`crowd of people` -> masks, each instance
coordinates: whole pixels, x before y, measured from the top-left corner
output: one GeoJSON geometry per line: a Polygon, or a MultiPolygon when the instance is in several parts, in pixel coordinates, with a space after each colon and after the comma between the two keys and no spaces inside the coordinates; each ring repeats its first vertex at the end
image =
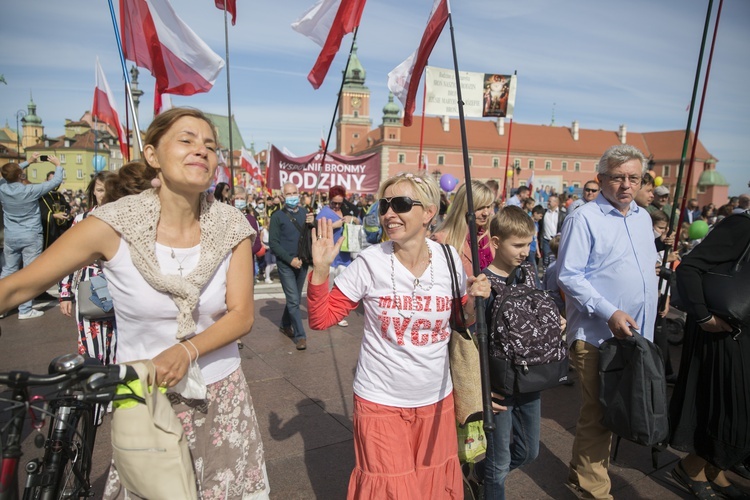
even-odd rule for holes
{"type": "MultiPolygon", "coordinates": [[[[612,499],[608,470],[612,433],[602,424],[599,394],[599,347],[606,339],[639,335],[659,343],[659,321],[668,313],[668,287],[658,288],[663,269],[677,266],[677,285],[686,322],[680,367],[665,361],[667,379],[675,385],[670,411],[672,446],[688,453],[671,474],[697,498],[746,498],[723,472],[731,468],[745,475],[750,448],[750,337],[740,331],[750,318],[721,318],[708,307],[701,276],[718,266],[739,259],[750,242],[750,196],[743,195],[718,208],[690,199],[682,217],[663,186],[655,186],[641,151],[627,144],[610,147],[598,162],[596,178],[585,183],[580,199],[550,193],[541,204],[524,185],[503,203],[496,182],[464,184],[452,196],[442,192],[433,175],[403,172],[384,180],[377,195],[352,195],[339,185],[318,193],[303,193],[291,182],[267,196],[213,181],[217,163],[215,130],[209,119],[197,109],[175,108],[156,116],[146,134],[142,161],[93,176],[86,192],[50,194],[62,183],[62,170],[54,155],[48,158],[57,168],[46,182],[35,185],[23,182],[24,164],[4,164],[0,189],[5,230],[0,313],[17,306],[19,320],[39,317],[31,301],[46,290],[51,279],[59,280],[60,312],[76,321],[79,352],[105,364],[151,358],[156,366],[155,384],[165,389],[187,435],[201,498],[268,498],[270,487],[252,399],[240,365],[239,340],[254,323],[253,283],[279,280],[286,299],[277,327],[302,352],[309,346],[302,314],[303,288],[307,287],[308,328],[348,327],[347,316],[361,305],[364,311],[364,330],[354,378],[354,465],[347,498],[455,498],[484,489],[484,498],[504,499],[506,474],[535,460],[539,452],[542,390],[501,390],[491,370],[495,431],[487,435],[486,458],[471,464],[460,463],[449,345],[459,313],[473,332],[478,301],[487,308],[516,275],[524,287],[545,289],[554,302],[556,328],[563,332],[582,401],[565,485],[580,498],[612,499]],[[114,308],[111,316],[93,319],[82,313],[76,299],[83,285],[104,276],[114,308]],[[185,396],[183,378],[207,389],[201,401],[185,396]],[[476,233],[466,219],[470,192],[476,233]],[[670,232],[674,215],[683,225],[670,232]]],[[[128,498],[113,463],[104,498],[128,498]]],[[[486,315],[491,354],[507,350],[496,335],[495,316],[486,315]]]]}

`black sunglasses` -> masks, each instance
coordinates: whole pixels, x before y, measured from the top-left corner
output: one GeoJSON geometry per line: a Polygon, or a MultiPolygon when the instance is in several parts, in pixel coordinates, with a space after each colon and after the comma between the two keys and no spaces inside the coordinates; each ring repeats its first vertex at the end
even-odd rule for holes
{"type": "Polygon", "coordinates": [[[400,214],[409,212],[414,205],[422,206],[421,202],[406,196],[396,196],[389,198],[381,198],[378,203],[379,203],[378,210],[380,215],[382,216],[386,214],[390,207],[395,213],[400,214]]]}
{"type": "Polygon", "coordinates": [[[589,188],[584,188],[585,192],[590,193],[595,193],[599,191],[599,189],[593,188],[595,189],[589,188]]]}

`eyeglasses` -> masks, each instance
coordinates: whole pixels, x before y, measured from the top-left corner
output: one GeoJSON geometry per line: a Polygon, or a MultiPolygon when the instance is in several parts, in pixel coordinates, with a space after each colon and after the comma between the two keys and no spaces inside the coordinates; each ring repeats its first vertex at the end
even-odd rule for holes
{"type": "Polygon", "coordinates": [[[631,185],[635,186],[639,186],[643,179],[639,176],[632,176],[618,175],[612,176],[608,174],[600,174],[603,176],[609,178],[612,183],[620,185],[624,183],[626,179],[628,180],[631,185]]]}
{"type": "Polygon", "coordinates": [[[329,205],[332,208],[336,208],[341,206],[342,204],[342,202],[330,202],[329,205]]]}
{"type": "Polygon", "coordinates": [[[600,190],[595,188],[594,189],[590,188],[589,188],[584,188],[584,191],[587,193],[596,193],[600,190]]]}
{"type": "Polygon", "coordinates": [[[415,205],[422,206],[421,202],[406,196],[395,196],[397,197],[385,198],[381,198],[378,203],[379,203],[378,210],[380,215],[382,216],[386,214],[390,207],[396,214],[408,213],[415,205]]]}

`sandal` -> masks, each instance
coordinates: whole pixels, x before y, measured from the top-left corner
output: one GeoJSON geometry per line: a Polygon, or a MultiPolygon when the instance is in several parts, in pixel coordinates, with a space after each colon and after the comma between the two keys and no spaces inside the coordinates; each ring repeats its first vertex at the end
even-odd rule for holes
{"type": "Polygon", "coordinates": [[[742,491],[737,487],[731,484],[727,486],[720,486],[713,482],[711,482],[710,485],[713,490],[718,494],[720,498],[724,498],[730,500],[750,500],[750,496],[742,491]]]}
{"type": "Polygon", "coordinates": [[[681,462],[678,462],[674,469],[670,472],[673,479],[691,493],[697,498],[705,500],[717,500],[720,498],[713,489],[708,481],[696,481],[690,478],[682,466],[681,462]]]}

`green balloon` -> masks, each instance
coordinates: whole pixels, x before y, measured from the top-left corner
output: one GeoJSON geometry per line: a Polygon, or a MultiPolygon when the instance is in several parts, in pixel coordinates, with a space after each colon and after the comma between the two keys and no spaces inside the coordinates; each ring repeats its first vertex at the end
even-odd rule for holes
{"type": "Polygon", "coordinates": [[[690,240],[702,239],[706,236],[709,230],[709,226],[704,220],[699,220],[692,223],[689,227],[688,235],[690,240]]]}

